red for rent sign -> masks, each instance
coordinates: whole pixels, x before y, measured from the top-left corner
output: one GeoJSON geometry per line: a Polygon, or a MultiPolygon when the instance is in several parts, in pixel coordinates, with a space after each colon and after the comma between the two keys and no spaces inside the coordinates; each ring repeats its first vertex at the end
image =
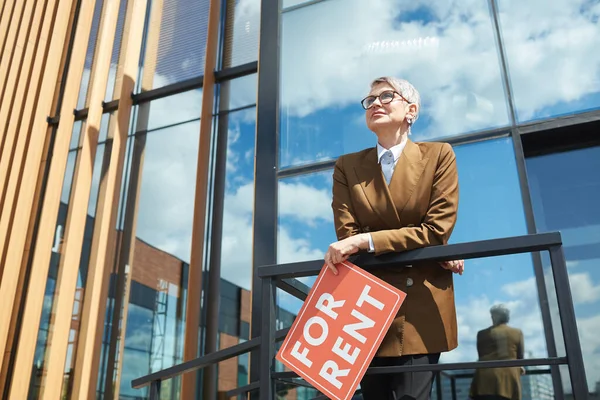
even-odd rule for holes
{"type": "Polygon", "coordinates": [[[344,400],[351,398],[372,359],[405,298],[406,294],[349,262],[345,262],[337,265],[339,275],[335,275],[327,268],[323,268],[290,330],[276,358],[285,365],[331,399],[344,400]]]}

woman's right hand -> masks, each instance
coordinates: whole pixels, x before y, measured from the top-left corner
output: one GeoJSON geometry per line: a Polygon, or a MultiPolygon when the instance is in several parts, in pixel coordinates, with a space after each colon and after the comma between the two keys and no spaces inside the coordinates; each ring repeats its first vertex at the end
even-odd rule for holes
{"type": "Polygon", "coordinates": [[[329,247],[324,257],[324,260],[330,270],[336,275],[339,274],[335,265],[347,260],[349,256],[358,252],[359,250],[368,248],[368,236],[365,234],[358,234],[333,243],[329,247]]]}

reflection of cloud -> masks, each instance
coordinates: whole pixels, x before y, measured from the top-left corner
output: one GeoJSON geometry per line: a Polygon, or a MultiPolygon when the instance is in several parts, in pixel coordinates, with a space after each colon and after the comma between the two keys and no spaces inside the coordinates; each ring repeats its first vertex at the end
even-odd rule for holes
{"type": "Polygon", "coordinates": [[[238,0],[235,5],[235,10],[233,26],[233,32],[231,62],[231,66],[239,65],[257,60],[258,54],[259,31],[260,25],[260,0],[238,0]]]}
{"type": "MultiPolygon", "coordinates": [[[[591,303],[600,300],[600,285],[595,286],[590,275],[587,273],[575,273],[569,274],[569,279],[574,305],[580,304],[591,303]]],[[[537,289],[535,279],[536,278],[532,277],[526,280],[505,285],[502,289],[505,293],[513,297],[527,299],[537,299],[537,289]]],[[[544,277],[547,282],[553,278],[549,271],[544,277]]],[[[552,286],[547,286],[548,293],[554,295],[554,290],[552,286]]]]}
{"type": "MultiPolygon", "coordinates": [[[[423,96],[426,119],[415,127],[415,134],[424,137],[444,136],[507,124],[508,120],[493,29],[487,3],[474,1],[456,2],[330,0],[283,14],[282,64],[282,107],[287,115],[293,117],[306,117],[324,109],[337,109],[356,103],[364,94],[371,79],[382,75],[394,75],[406,78],[415,84],[423,96]],[[426,46],[418,39],[437,38],[436,46],[426,46]],[[331,24],[331,18],[342,20],[344,24],[331,24]]],[[[563,103],[582,101],[586,95],[600,92],[600,52],[594,50],[600,47],[600,7],[587,1],[557,0],[550,5],[545,1],[519,2],[507,0],[500,2],[502,32],[508,55],[511,80],[521,120],[540,115],[548,115],[597,106],[597,102],[568,106],[563,103]]],[[[325,125],[321,120],[313,122],[319,127],[325,125]]],[[[292,126],[294,133],[300,127],[292,126]]],[[[313,151],[323,146],[315,145],[313,151]]]]}
{"type": "Polygon", "coordinates": [[[281,182],[279,186],[279,213],[281,217],[286,217],[294,219],[312,227],[317,220],[332,222],[331,201],[331,195],[330,191],[321,190],[317,188],[301,183],[285,183],[281,182]]]}
{"type": "Polygon", "coordinates": [[[489,12],[485,3],[471,1],[456,3],[449,7],[443,3],[417,4],[421,2],[391,2],[384,0],[364,2],[358,0],[342,1],[331,0],[284,14],[282,50],[282,107],[292,116],[304,117],[324,108],[344,106],[355,103],[365,94],[369,82],[379,75],[395,75],[407,78],[417,86],[424,98],[424,111],[431,119],[431,125],[426,128],[425,136],[457,133],[507,123],[507,116],[489,12]],[[427,8],[437,19],[430,21],[398,21],[420,7],[427,8]],[[397,42],[398,51],[372,51],[366,56],[360,54],[361,50],[382,42],[390,44],[392,49],[397,42]],[[418,45],[418,38],[436,37],[436,46],[418,45]],[[330,23],[333,14],[337,19],[345,21],[343,25],[330,23]]]}
{"type": "Polygon", "coordinates": [[[499,1],[501,22],[503,29],[503,37],[509,60],[511,77],[519,111],[520,119],[530,119],[537,114],[548,115],[543,109],[560,103],[580,100],[583,96],[600,91],[600,54],[597,50],[600,46],[600,26],[598,22],[600,15],[600,7],[584,0],[557,0],[550,2],[537,0],[518,3],[511,1],[499,1]]]}
{"type": "MultiPolygon", "coordinates": [[[[252,255],[252,217],[254,190],[252,182],[238,188],[232,193],[226,194],[223,227],[222,258],[221,262],[223,278],[228,280],[241,287],[249,289],[251,281],[252,255]]],[[[308,240],[294,237],[287,229],[279,228],[278,245],[279,262],[284,263],[294,261],[310,260],[319,258],[323,256],[322,252],[313,248],[308,240]]],[[[319,208],[312,208],[305,204],[303,217],[310,221],[321,217],[318,213],[319,208]]],[[[296,188],[295,194],[304,198],[317,198],[310,187],[296,188]]],[[[293,213],[292,204],[281,203],[285,214],[289,215],[293,213]]]]}

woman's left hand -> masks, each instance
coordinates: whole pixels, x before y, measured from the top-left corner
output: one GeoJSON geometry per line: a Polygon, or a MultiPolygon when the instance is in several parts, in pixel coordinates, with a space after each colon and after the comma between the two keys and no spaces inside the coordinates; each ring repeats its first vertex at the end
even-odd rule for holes
{"type": "Polygon", "coordinates": [[[344,261],[351,255],[357,253],[360,249],[364,249],[368,248],[368,238],[366,234],[359,234],[330,244],[330,245],[324,257],[325,262],[335,275],[339,274],[335,265],[344,261]]]}
{"type": "Polygon", "coordinates": [[[453,260],[451,261],[444,261],[439,263],[442,268],[449,270],[460,275],[462,275],[464,271],[464,260],[453,260]]]}

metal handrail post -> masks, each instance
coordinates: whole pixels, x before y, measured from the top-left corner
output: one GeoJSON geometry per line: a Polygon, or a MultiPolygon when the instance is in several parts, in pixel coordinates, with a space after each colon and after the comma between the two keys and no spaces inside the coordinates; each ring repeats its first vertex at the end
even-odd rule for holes
{"type": "Polygon", "coordinates": [[[276,320],[275,311],[276,311],[275,302],[276,287],[273,277],[262,278],[261,293],[262,306],[261,321],[260,363],[260,374],[259,372],[260,381],[259,392],[260,400],[272,400],[275,394],[274,385],[274,381],[272,377],[275,349],[275,328],[276,320]]]}
{"type": "Polygon", "coordinates": [[[156,380],[151,382],[150,389],[149,400],[159,400],[160,398],[161,380],[156,380]]]}
{"type": "Polygon", "coordinates": [[[442,400],[442,385],[441,381],[442,377],[442,373],[437,371],[435,380],[436,382],[436,394],[437,400],[442,400]]]}
{"type": "Polygon", "coordinates": [[[569,369],[572,393],[575,400],[588,400],[588,390],[585,371],[573,303],[564,253],[562,246],[551,246],[549,251],[553,274],[562,330],[569,369]]]}

